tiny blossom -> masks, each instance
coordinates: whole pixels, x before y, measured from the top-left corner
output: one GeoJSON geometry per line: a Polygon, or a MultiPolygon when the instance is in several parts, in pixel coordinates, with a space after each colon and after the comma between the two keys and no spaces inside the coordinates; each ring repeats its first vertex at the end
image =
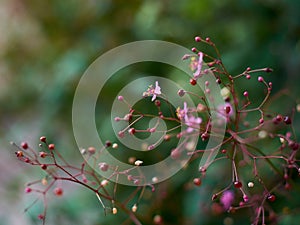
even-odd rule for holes
{"type": "Polygon", "coordinates": [[[228,190],[226,191],[224,191],[220,199],[220,201],[223,205],[224,209],[227,211],[231,206],[234,200],[234,193],[232,191],[228,190]]]}
{"type": "Polygon", "coordinates": [[[153,177],[152,180],[153,183],[157,183],[158,182],[158,178],[157,177],[153,177]]]}
{"type": "Polygon", "coordinates": [[[132,212],[136,212],[137,210],[137,205],[135,203],[132,207],[132,212]]]}
{"type": "Polygon", "coordinates": [[[82,155],[85,155],[87,153],[86,149],[81,149],[80,151],[82,155]]]}
{"type": "Polygon", "coordinates": [[[108,180],[105,179],[101,181],[101,186],[105,186],[109,183],[108,180]]]}
{"type": "Polygon", "coordinates": [[[223,87],[220,92],[220,93],[223,98],[224,99],[228,99],[226,98],[230,97],[230,91],[227,87],[223,87]]]}
{"type": "Polygon", "coordinates": [[[206,108],[203,104],[199,103],[197,106],[197,111],[199,112],[203,112],[207,109],[206,108]]]}
{"type": "Polygon", "coordinates": [[[112,147],[113,149],[117,149],[118,148],[118,144],[117,143],[113,143],[112,147]]]}
{"type": "Polygon", "coordinates": [[[41,181],[42,185],[44,185],[44,186],[48,185],[48,182],[46,178],[43,178],[41,181]]]}
{"type": "Polygon", "coordinates": [[[148,88],[147,91],[143,93],[143,97],[153,96],[152,97],[151,101],[153,101],[158,97],[156,96],[161,95],[161,86],[160,88],[159,84],[157,80],[155,83],[155,89],[151,84],[148,88]]]}
{"type": "Polygon", "coordinates": [[[262,139],[263,139],[267,137],[268,133],[266,131],[262,130],[260,132],[259,130],[258,137],[262,139]]]}
{"type": "Polygon", "coordinates": [[[250,188],[254,187],[254,183],[252,182],[248,182],[248,187],[250,188]]]}
{"type": "Polygon", "coordinates": [[[297,112],[300,112],[300,104],[297,104],[296,108],[297,112]]]}
{"type": "Polygon", "coordinates": [[[137,160],[133,163],[137,166],[141,166],[139,165],[143,164],[143,161],[139,160],[137,160]]]}
{"type": "Polygon", "coordinates": [[[117,214],[118,210],[117,212],[117,208],[113,207],[112,212],[113,214],[117,214]]]}

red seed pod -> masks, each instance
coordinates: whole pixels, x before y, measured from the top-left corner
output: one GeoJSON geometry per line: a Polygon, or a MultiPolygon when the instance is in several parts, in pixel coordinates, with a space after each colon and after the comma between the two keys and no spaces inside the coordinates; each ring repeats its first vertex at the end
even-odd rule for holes
{"type": "Polygon", "coordinates": [[[43,152],[39,152],[39,155],[41,158],[45,158],[47,155],[47,153],[43,152]]]}
{"type": "Polygon", "coordinates": [[[27,142],[22,142],[21,145],[22,148],[26,150],[27,148],[28,150],[28,146],[27,142]]]}
{"type": "Polygon", "coordinates": [[[278,115],[275,117],[278,122],[281,122],[283,119],[282,115],[278,114],[280,115],[278,115]]]}
{"type": "Polygon", "coordinates": [[[42,214],[39,214],[38,217],[39,220],[44,220],[45,218],[46,217],[42,214]]]}
{"type": "Polygon", "coordinates": [[[289,145],[290,149],[294,150],[295,151],[299,149],[299,144],[293,141],[290,141],[289,145]]]}
{"type": "Polygon", "coordinates": [[[262,70],[268,73],[273,72],[273,69],[269,68],[265,68],[262,70]]]}
{"type": "Polygon", "coordinates": [[[196,36],[195,39],[196,42],[200,42],[201,40],[202,39],[198,36],[196,36]]]}
{"type": "Polygon", "coordinates": [[[23,151],[17,151],[16,154],[17,157],[23,157],[24,156],[23,151]]]}
{"type": "Polygon", "coordinates": [[[197,50],[194,46],[191,50],[193,51],[191,52],[197,52],[197,50]]]}
{"type": "Polygon", "coordinates": [[[239,181],[235,181],[234,183],[234,187],[237,188],[241,188],[242,187],[242,183],[239,181]]]}
{"type": "Polygon", "coordinates": [[[41,169],[46,170],[47,169],[47,165],[46,164],[42,164],[40,165],[41,169]]]}
{"type": "Polygon", "coordinates": [[[193,182],[195,186],[200,186],[202,182],[200,178],[194,178],[193,182]]]}
{"type": "Polygon", "coordinates": [[[55,145],[53,144],[49,144],[48,147],[49,150],[54,150],[55,149],[55,145]]]}
{"type": "Polygon", "coordinates": [[[46,143],[46,137],[45,136],[41,136],[40,139],[40,141],[46,143]]]}
{"type": "Polygon", "coordinates": [[[226,106],[224,109],[226,114],[229,114],[231,110],[231,107],[230,106],[226,106]]]}
{"type": "Polygon", "coordinates": [[[62,196],[63,194],[63,189],[59,187],[58,187],[53,190],[53,191],[56,196],[62,196]]]}
{"type": "Polygon", "coordinates": [[[190,79],[190,84],[194,86],[195,85],[197,84],[197,81],[194,79],[190,79]]]}
{"type": "Polygon", "coordinates": [[[160,108],[161,104],[160,100],[155,100],[155,104],[158,108],[159,106],[160,108]]]}
{"type": "Polygon", "coordinates": [[[289,116],[285,116],[283,120],[285,123],[286,124],[288,125],[292,123],[291,118],[289,116]]]}
{"type": "Polygon", "coordinates": [[[131,128],[128,130],[129,134],[134,135],[136,131],[135,128],[131,128]]]}
{"type": "Polygon", "coordinates": [[[209,137],[208,133],[204,132],[206,133],[204,133],[201,135],[202,141],[204,141],[208,139],[209,137]]]}
{"type": "Polygon", "coordinates": [[[290,190],[292,187],[290,183],[286,183],[284,187],[286,190],[290,190]]]}
{"type": "Polygon", "coordinates": [[[26,157],[24,160],[25,163],[30,163],[31,162],[29,158],[26,157]]]}
{"type": "Polygon", "coordinates": [[[273,202],[276,200],[276,196],[272,194],[271,194],[267,197],[268,201],[273,202]]]}
{"type": "Polygon", "coordinates": [[[30,187],[26,187],[25,189],[25,193],[29,193],[33,191],[32,190],[30,187]]]}
{"type": "Polygon", "coordinates": [[[106,141],[105,144],[106,147],[109,147],[113,144],[109,141],[106,141]]]}
{"type": "Polygon", "coordinates": [[[215,194],[213,194],[212,199],[213,202],[216,198],[217,199],[218,196],[215,194]]]}

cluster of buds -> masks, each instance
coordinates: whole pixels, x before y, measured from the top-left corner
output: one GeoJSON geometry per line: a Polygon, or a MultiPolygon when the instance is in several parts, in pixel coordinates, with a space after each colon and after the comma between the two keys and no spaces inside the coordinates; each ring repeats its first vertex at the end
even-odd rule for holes
{"type": "MultiPolygon", "coordinates": [[[[300,112],[300,105],[296,103],[291,111],[281,113],[273,112],[269,104],[273,86],[272,82],[267,82],[265,75],[272,72],[271,68],[254,69],[247,67],[241,74],[233,75],[226,70],[216,45],[208,38],[195,37],[195,42],[210,45],[215,51],[217,56],[212,56],[200,51],[196,47],[192,48],[192,53],[183,56],[183,60],[190,60],[192,75],[189,81],[191,90],[204,79],[203,93],[180,89],[176,90],[174,94],[182,98],[192,94],[198,101],[194,104],[184,101],[182,105],[170,106],[168,94],[164,92],[164,87],[157,81],[149,86],[141,96],[146,102],[150,99],[149,104],[154,104],[157,110],[157,114],[143,112],[128,104],[124,96],[117,96],[118,101],[129,106],[126,114],[114,118],[114,122],[127,124],[124,128],[118,131],[118,138],[135,137],[140,133],[155,134],[162,134],[160,138],[154,142],[141,146],[143,151],[149,151],[158,147],[161,142],[170,143],[174,140],[182,140],[177,146],[164,149],[173,161],[180,163],[181,156],[191,156],[194,161],[209,153],[208,157],[204,164],[199,167],[198,171],[194,171],[193,183],[196,188],[202,188],[210,169],[219,161],[225,161],[229,169],[228,182],[213,189],[211,194],[213,203],[211,209],[216,214],[231,213],[243,208],[251,208],[254,213],[252,217],[253,224],[264,224],[273,221],[276,216],[272,206],[276,201],[277,193],[281,191],[283,186],[287,191],[292,188],[291,184],[295,174],[300,174],[299,157],[298,159],[300,145],[293,128],[294,115],[300,112]],[[264,91],[264,96],[258,104],[252,104],[258,100],[253,98],[250,90],[240,89],[237,80],[243,79],[247,82],[255,77],[256,86],[264,91]],[[205,78],[213,74],[214,78],[214,84],[218,85],[223,103],[213,107],[208,104],[208,99],[213,101],[212,81],[205,78]],[[211,137],[219,135],[212,128],[216,125],[225,127],[225,132],[221,134],[222,142],[216,146],[200,147],[208,143],[211,137]],[[147,119],[156,118],[157,123],[144,129],[137,127],[138,122],[147,119]],[[166,130],[160,130],[162,120],[168,124],[166,130]],[[199,142],[192,141],[194,137],[200,138],[199,142]],[[265,174],[273,174],[271,178],[265,174]],[[266,215],[272,215],[269,219],[266,215]],[[168,112],[164,111],[167,107],[168,112]]],[[[40,138],[39,150],[35,150],[28,144],[24,142],[19,145],[13,144],[17,147],[16,155],[18,159],[25,163],[39,167],[46,173],[44,178],[26,185],[25,193],[36,192],[45,196],[51,189],[56,197],[64,195],[64,190],[57,181],[67,181],[80,184],[94,192],[105,211],[116,215],[120,209],[128,213],[134,224],[141,224],[135,214],[138,210],[138,202],[134,202],[128,211],[128,206],[117,201],[115,197],[118,183],[112,184],[111,179],[102,179],[93,170],[98,170],[104,173],[112,172],[112,177],[124,176],[134,187],[134,193],[126,203],[133,199],[136,194],[140,192],[139,201],[146,187],[151,187],[152,192],[156,191],[152,184],[160,183],[159,175],[153,176],[150,183],[145,183],[143,174],[135,175],[132,171],[139,171],[144,165],[148,165],[147,158],[139,159],[134,156],[129,157],[128,161],[132,166],[132,170],[119,171],[117,166],[99,160],[103,150],[92,147],[80,150],[83,155],[97,163],[95,168],[86,169],[86,161],[77,167],[68,163],[57,150],[54,144],[48,143],[45,136],[40,138]],[[45,186],[45,190],[40,190],[33,187],[38,182],[45,186]],[[109,194],[106,187],[114,184],[113,193],[109,194]],[[108,201],[111,206],[107,207],[103,200],[108,201]]],[[[163,215],[156,215],[153,219],[153,224],[163,224],[163,215]]],[[[107,141],[103,148],[118,149],[118,144],[107,141]]],[[[46,217],[46,211],[37,216],[44,222],[46,217]]],[[[183,166],[188,167],[186,161],[183,166]]],[[[218,180],[218,175],[213,178],[218,180]]]]}

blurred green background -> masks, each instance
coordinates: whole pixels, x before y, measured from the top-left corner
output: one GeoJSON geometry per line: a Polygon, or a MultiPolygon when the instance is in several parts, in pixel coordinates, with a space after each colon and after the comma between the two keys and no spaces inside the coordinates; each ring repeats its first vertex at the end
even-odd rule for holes
{"type": "MultiPolygon", "coordinates": [[[[299,95],[300,69],[300,1],[296,0],[188,0],[132,1],[112,0],[70,0],[66,1],[56,0],[51,1],[29,0],[0,0],[0,116],[1,120],[0,133],[0,175],[0,225],[36,224],[34,216],[39,213],[38,207],[33,208],[32,213],[24,215],[21,210],[35,197],[23,197],[23,184],[40,176],[39,172],[20,163],[14,157],[14,150],[9,145],[9,141],[21,142],[25,140],[35,146],[40,135],[45,135],[59,147],[67,158],[76,160],[80,159],[72,131],[71,115],[73,95],[78,82],[84,71],[98,56],[115,47],[133,41],[149,39],[155,39],[173,42],[188,48],[194,47],[194,36],[209,37],[217,44],[227,68],[232,74],[239,73],[249,66],[255,68],[268,66],[274,69],[274,73],[266,75],[266,80],[273,81],[275,91],[287,88],[296,99],[299,95]]],[[[184,191],[183,184],[171,190],[169,196],[162,202],[159,196],[151,195],[144,201],[152,207],[139,210],[139,214],[150,225],[154,214],[163,214],[167,224],[220,224],[233,222],[226,215],[215,218],[205,210],[210,203],[209,187],[184,191]]],[[[81,188],[68,186],[68,193],[62,199],[55,201],[49,211],[49,224],[121,224],[126,215],[104,217],[102,210],[94,196],[81,188]]],[[[102,113],[114,98],[112,90],[120,88],[132,71],[124,71],[125,76],[118,81],[113,82],[114,87],[105,89],[103,95],[108,97],[102,103],[98,113],[102,113]]],[[[300,218],[292,214],[279,221],[282,224],[296,224],[300,218]]],[[[251,81],[244,84],[249,91],[255,91],[257,82],[251,81]]],[[[233,220],[235,224],[242,224],[237,215],[233,220]]],[[[100,126],[101,131],[105,123],[110,122],[108,116],[100,126]]],[[[158,67],[149,71],[154,73],[164,69],[158,67]]],[[[188,175],[187,179],[192,180],[192,176],[188,175]]],[[[284,102],[279,105],[284,108],[284,102]]],[[[251,223],[245,220],[245,224],[251,223]]]]}

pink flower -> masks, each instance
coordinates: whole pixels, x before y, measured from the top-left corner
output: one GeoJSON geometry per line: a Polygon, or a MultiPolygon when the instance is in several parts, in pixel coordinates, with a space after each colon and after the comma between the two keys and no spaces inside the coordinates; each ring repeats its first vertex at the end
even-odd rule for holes
{"type": "Polygon", "coordinates": [[[183,109],[178,108],[176,114],[177,112],[177,117],[185,123],[188,127],[186,131],[189,133],[190,133],[201,124],[202,120],[200,117],[196,117],[188,114],[188,109],[187,104],[188,103],[184,102],[184,106],[183,109]]]}
{"type": "Polygon", "coordinates": [[[224,208],[224,210],[226,210],[227,211],[231,206],[234,201],[234,193],[232,191],[228,190],[226,191],[224,191],[220,199],[220,201],[222,204],[224,208]]]}
{"type": "Polygon", "coordinates": [[[161,95],[161,88],[158,83],[158,81],[156,81],[155,84],[155,89],[151,84],[149,87],[146,92],[143,93],[143,97],[153,96],[152,97],[151,101],[153,101],[158,97],[156,96],[161,95]]]}
{"type": "Polygon", "coordinates": [[[183,120],[186,116],[188,112],[187,104],[188,103],[184,102],[184,106],[183,109],[181,109],[178,107],[176,111],[177,117],[181,120],[183,120]]]}
{"type": "Polygon", "coordinates": [[[190,116],[186,116],[185,119],[185,123],[188,127],[186,131],[189,133],[191,133],[194,129],[195,128],[199,126],[201,124],[202,120],[200,117],[195,117],[191,115],[190,116]]]}
{"type": "Polygon", "coordinates": [[[199,56],[197,64],[197,68],[195,72],[193,74],[194,78],[197,79],[201,76],[202,67],[203,63],[203,53],[201,52],[198,53],[199,56]]]}

